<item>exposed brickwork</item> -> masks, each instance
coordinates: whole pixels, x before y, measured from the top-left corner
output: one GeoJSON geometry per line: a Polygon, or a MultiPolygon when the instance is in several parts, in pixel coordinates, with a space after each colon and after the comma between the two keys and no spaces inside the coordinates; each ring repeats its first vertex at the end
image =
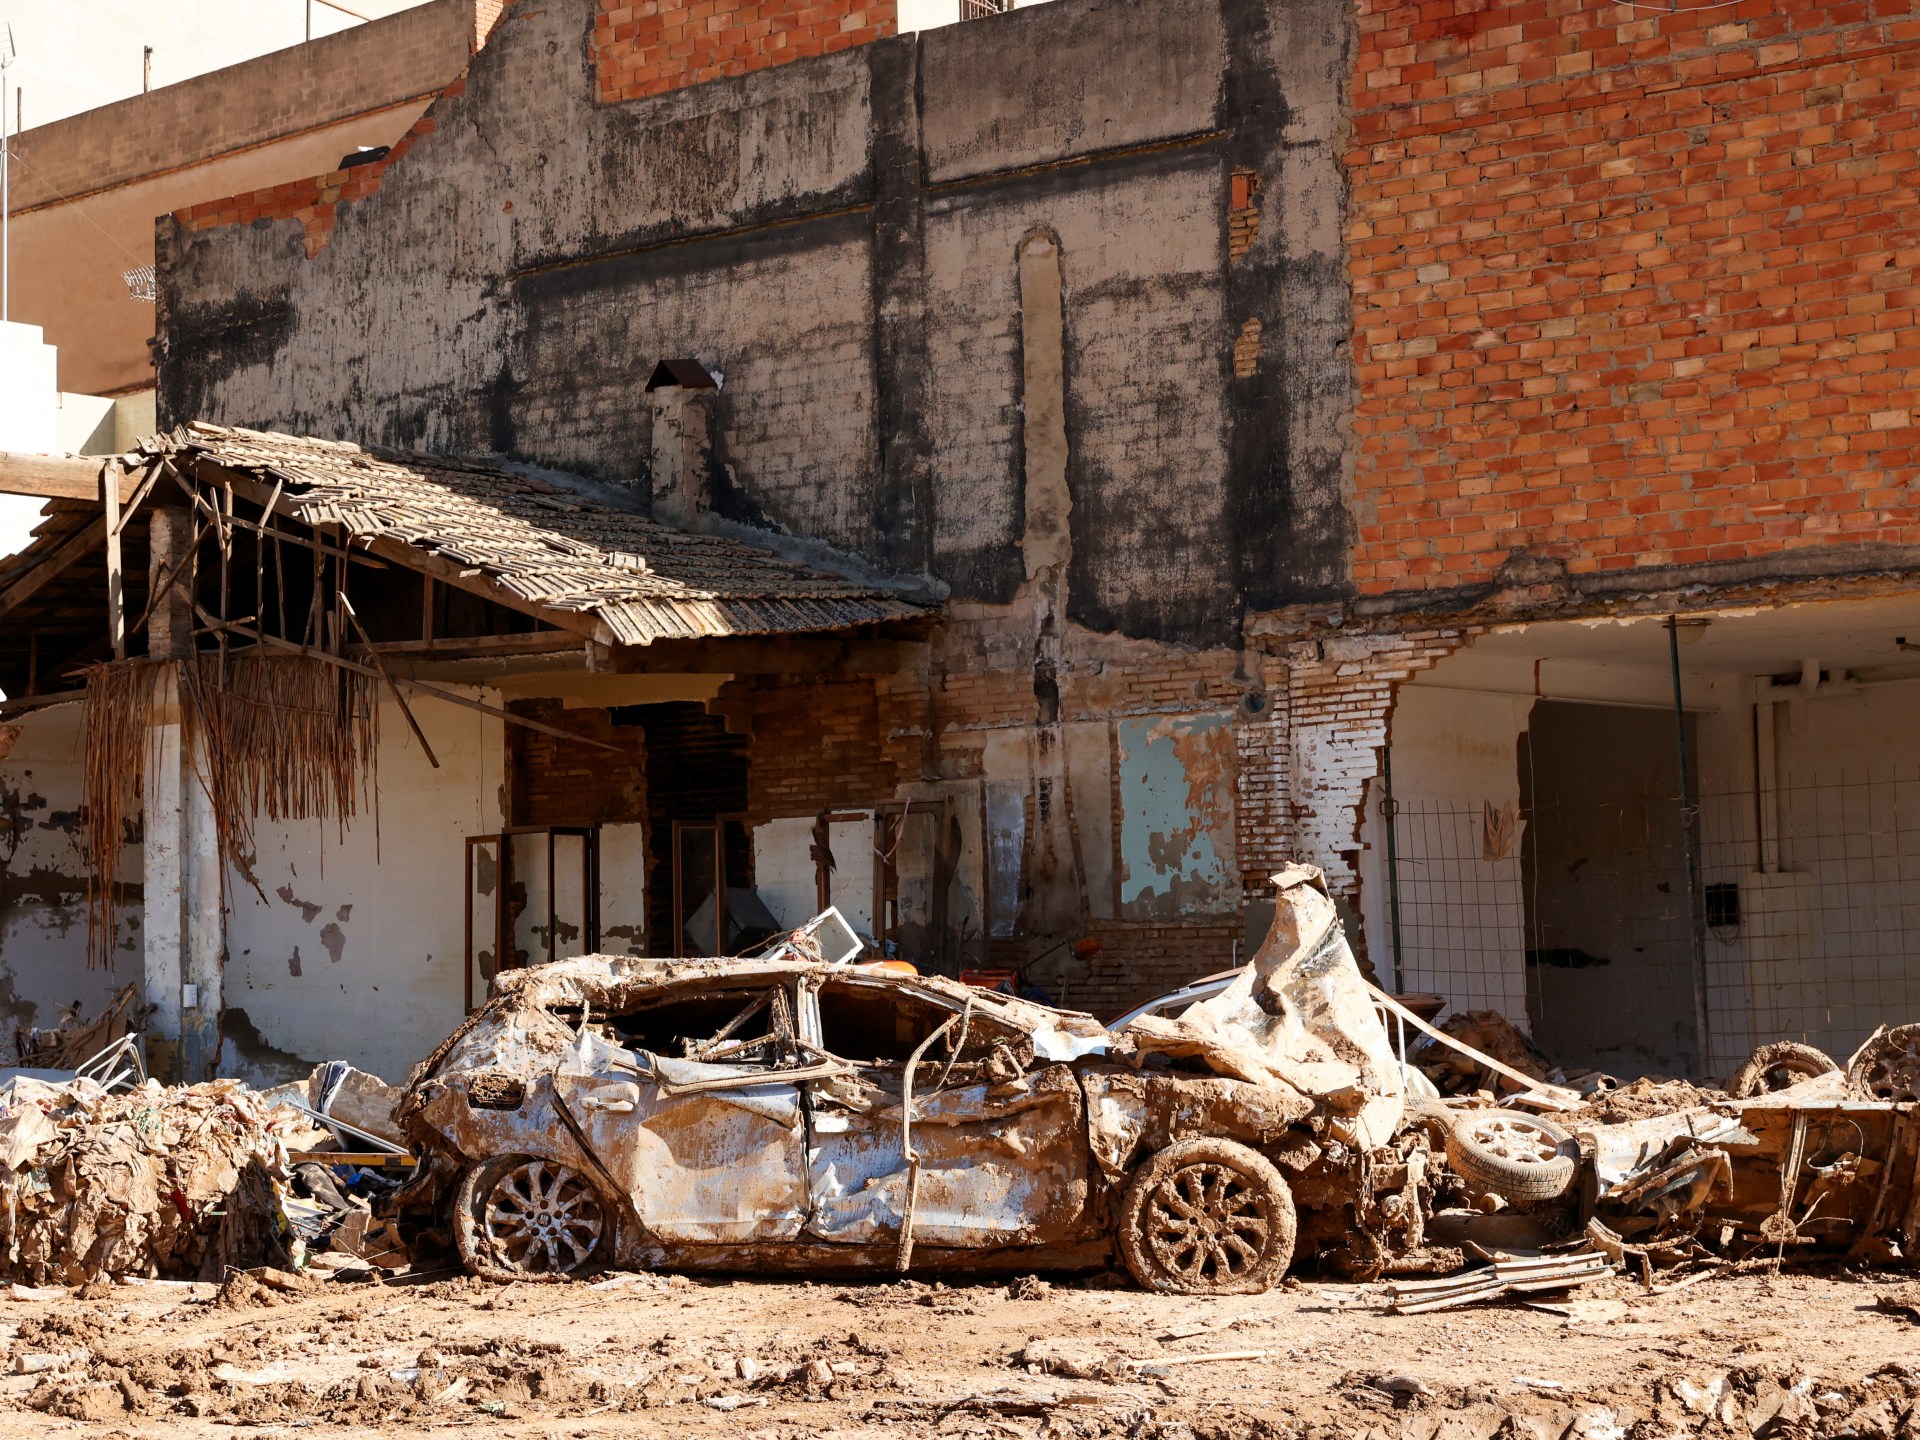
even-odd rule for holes
{"type": "Polygon", "coordinates": [[[1249,377],[1257,373],[1261,350],[1262,321],[1256,317],[1250,317],[1242,323],[1233,345],[1233,369],[1236,376],[1243,378],[1249,377]]]}
{"type": "Polygon", "coordinates": [[[612,725],[606,709],[565,710],[558,701],[516,702],[514,712],[569,730],[591,740],[620,747],[620,754],[517,726],[507,726],[510,784],[510,825],[598,825],[645,820],[648,811],[647,754],[644,734],[636,728],[612,725]]]}
{"type": "Polygon", "coordinates": [[[607,102],[638,99],[714,79],[739,75],[805,57],[832,53],[896,33],[897,0],[673,0],[602,0],[592,36],[599,98],[607,102]]]}
{"type": "Polygon", "coordinates": [[[1261,214],[1257,201],[1260,185],[1258,174],[1247,167],[1237,167],[1230,176],[1228,247],[1229,260],[1238,260],[1248,252],[1258,238],[1261,214]]]}
{"type": "Polygon", "coordinates": [[[748,808],[756,818],[808,815],[831,809],[862,809],[894,796],[900,776],[890,745],[883,741],[877,690],[872,678],[738,682],[725,687],[718,705],[734,717],[744,716],[752,739],[748,808]]]}
{"type": "Polygon", "coordinates": [[[1242,711],[1237,732],[1239,759],[1236,801],[1237,853],[1244,885],[1261,885],[1293,856],[1290,787],[1291,762],[1288,724],[1289,684],[1288,667],[1280,657],[1260,655],[1259,711],[1242,711]]]}
{"type": "Polygon", "coordinates": [[[1358,831],[1367,783],[1376,775],[1397,685],[1417,670],[1424,670],[1466,642],[1462,633],[1430,630],[1395,636],[1343,638],[1298,643],[1287,648],[1290,834],[1298,858],[1322,866],[1333,896],[1351,905],[1358,896],[1358,831]]]}
{"type": "MultiPolygon", "coordinates": [[[[422,137],[436,129],[435,115],[431,106],[378,161],[188,207],[174,212],[173,217],[192,232],[232,224],[245,224],[262,219],[298,218],[304,231],[308,259],[324,247],[334,227],[340,202],[368,196],[377,190],[386,171],[422,137]]],[[[465,93],[465,74],[439,91],[441,100],[465,93]]]]}
{"type": "Polygon", "coordinates": [[[1483,581],[1517,547],[1562,558],[1574,572],[1734,560],[1834,542],[1920,543],[1920,415],[1911,401],[1920,385],[1920,19],[1911,0],[1759,0],[1661,11],[1581,0],[1362,0],[1355,76],[1349,236],[1358,383],[1355,582],[1366,593],[1483,581]]]}

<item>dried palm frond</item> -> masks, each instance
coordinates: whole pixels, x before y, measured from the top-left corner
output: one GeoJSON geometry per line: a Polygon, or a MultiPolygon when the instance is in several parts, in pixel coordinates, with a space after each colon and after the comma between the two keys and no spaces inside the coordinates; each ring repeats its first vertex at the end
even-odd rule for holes
{"type": "Polygon", "coordinates": [[[117,938],[116,875],[128,816],[140,813],[155,706],[164,679],[175,675],[197,780],[207,787],[222,857],[246,874],[252,861],[255,820],[263,814],[272,821],[336,818],[343,838],[347,821],[375,796],[378,701],[376,681],[312,658],[292,655],[203,655],[184,661],[126,660],[95,665],[87,671],[86,729],[87,853],[90,871],[89,964],[110,966],[117,938]]]}

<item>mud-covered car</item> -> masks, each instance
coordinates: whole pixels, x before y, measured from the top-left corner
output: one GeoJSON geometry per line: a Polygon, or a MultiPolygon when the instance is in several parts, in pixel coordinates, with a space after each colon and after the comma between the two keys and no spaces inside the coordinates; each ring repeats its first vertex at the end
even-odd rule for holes
{"type": "Polygon", "coordinates": [[[1425,1135],[1404,1127],[1397,1066],[1316,874],[1304,868],[1285,874],[1273,936],[1230,988],[1174,1020],[1149,1018],[1118,1034],[1084,1016],[934,978],[818,961],[787,945],[762,958],[658,961],[592,956],[504,974],[493,997],[414,1073],[398,1116],[424,1162],[400,1202],[414,1213],[444,1217],[464,1264],[489,1278],[577,1275],[599,1266],[810,1271],[1092,1268],[1120,1259],[1145,1287],[1183,1293],[1249,1292],[1273,1284],[1301,1251],[1368,1274],[1419,1251],[1433,1178],[1425,1135]]]}

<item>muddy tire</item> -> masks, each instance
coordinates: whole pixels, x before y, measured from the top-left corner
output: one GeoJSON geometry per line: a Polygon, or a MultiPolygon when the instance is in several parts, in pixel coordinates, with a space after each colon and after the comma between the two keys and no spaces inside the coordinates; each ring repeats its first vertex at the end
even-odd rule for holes
{"type": "Polygon", "coordinates": [[[1920,1101],[1920,1023],[1877,1030],[1852,1058],[1847,1068],[1847,1086],[1853,1093],[1871,1099],[1901,1103],[1920,1101]]]}
{"type": "Polygon", "coordinates": [[[1793,1042],[1782,1042],[1760,1046],[1729,1078],[1726,1089],[1733,1098],[1746,1099],[1783,1090],[1800,1081],[1839,1070],[1839,1066],[1823,1052],[1811,1046],[1793,1042]]]}
{"type": "Polygon", "coordinates": [[[1123,1197],[1117,1237],[1122,1257],[1136,1280],[1147,1290],[1178,1294],[1246,1294],[1263,1292],[1281,1279],[1292,1259],[1297,1235],[1297,1217],[1289,1186],[1272,1163],[1246,1146],[1220,1139],[1196,1138],[1180,1141],[1158,1152],[1136,1171],[1123,1197]]]}
{"type": "Polygon", "coordinates": [[[1548,1200],[1564,1194],[1573,1181],[1579,1162],[1578,1146],[1570,1133],[1548,1121],[1503,1110],[1490,1110],[1458,1117],[1448,1135],[1445,1149],[1449,1165],[1471,1190],[1494,1194],[1513,1202],[1548,1200]]]}
{"type": "Polygon", "coordinates": [[[466,1170],[456,1193],[452,1226],[456,1249],[467,1270],[480,1277],[504,1281],[554,1281],[586,1277],[603,1268],[612,1253],[617,1213],[588,1175],[558,1161],[511,1154],[482,1161],[466,1170]]]}

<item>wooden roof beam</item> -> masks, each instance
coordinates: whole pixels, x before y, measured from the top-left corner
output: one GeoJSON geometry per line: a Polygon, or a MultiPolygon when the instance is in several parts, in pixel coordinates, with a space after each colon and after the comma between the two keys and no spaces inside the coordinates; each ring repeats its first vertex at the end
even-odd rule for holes
{"type": "MultiPolygon", "coordinates": [[[[52,455],[0,451],[0,493],[50,499],[67,499],[98,502],[102,500],[101,474],[103,465],[114,462],[118,457],[52,455]]],[[[119,499],[122,503],[130,499],[136,487],[136,480],[120,470],[119,499]]]]}

